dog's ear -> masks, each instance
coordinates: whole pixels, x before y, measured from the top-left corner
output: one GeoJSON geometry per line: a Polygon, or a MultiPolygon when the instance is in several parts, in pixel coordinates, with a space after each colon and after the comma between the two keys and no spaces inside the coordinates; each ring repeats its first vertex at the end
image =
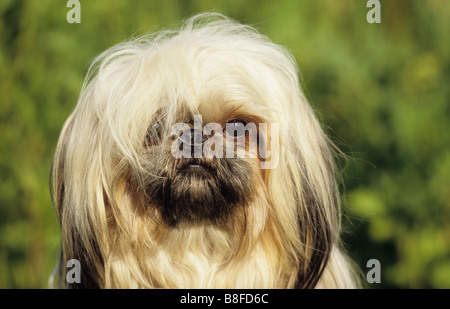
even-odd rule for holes
{"type": "Polygon", "coordinates": [[[304,257],[303,261],[300,265],[297,281],[296,288],[314,288],[319,280],[327,263],[333,246],[332,235],[332,222],[325,217],[322,208],[326,207],[321,200],[322,199],[315,197],[310,184],[306,184],[303,188],[302,197],[297,199],[305,204],[297,207],[302,209],[299,215],[298,221],[300,237],[300,240],[304,247],[304,257]]]}
{"type": "Polygon", "coordinates": [[[78,261],[80,266],[80,282],[67,282],[67,287],[71,289],[94,289],[102,287],[102,273],[104,268],[102,255],[100,254],[98,245],[93,236],[90,240],[92,243],[87,247],[84,240],[82,240],[79,234],[76,230],[72,230],[65,233],[71,239],[63,245],[63,256],[62,260],[64,264],[62,265],[61,269],[63,272],[63,279],[66,279],[68,268],[66,267],[69,260],[74,259],[78,261]]]}
{"type": "Polygon", "coordinates": [[[314,288],[320,279],[329,259],[333,246],[337,242],[338,226],[337,192],[333,172],[333,165],[329,153],[326,149],[322,155],[317,151],[313,157],[305,157],[301,150],[304,150],[295,143],[290,145],[290,150],[285,149],[280,159],[278,168],[267,171],[269,195],[273,204],[273,218],[277,225],[275,229],[279,234],[279,242],[290,261],[295,261],[298,270],[295,281],[295,288],[314,288]]]}
{"type": "MultiPolygon", "coordinates": [[[[81,235],[89,235],[89,233],[82,233],[77,225],[81,218],[76,218],[77,213],[73,208],[78,206],[73,204],[68,196],[71,189],[67,184],[67,178],[71,176],[66,170],[66,160],[68,149],[67,145],[72,131],[72,123],[69,119],[63,129],[55,154],[50,173],[50,189],[53,203],[57,213],[60,225],[62,248],[59,262],[56,267],[51,279],[57,287],[76,288],[99,288],[101,281],[101,276],[100,272],[103,267],[103,260],[99,248],[98,243],[93,235],[83,239],[81,235]],[[69,283],[66,279],[68,270],[67,263],[70,259],[75,259],[80,262],[81,282],[77,283],[69,283]]],[[[83,227],[88,231],[93,230],[94,227],[83,227]]],[[[80,220],[85,222],[88,220],[80,220]]]]}
{"type": "Polygon", "coordinates": [[[299,147],[295,149],[296,154],[297,166],[300,170],[300,183],[297,184],[297,189],[294,193],[298,212],[298,224],[300,241],[303,249],[296,286],[299,288],[314,288],[319,280],[328,262],[332,250],[337,241],[339,227],[338,192],[335,179],[333,158],[325,136],[319,133],[316,138],[316,142],[320,145],[316,149],[314,156],[308,158],[303,155],[299,147]]]}

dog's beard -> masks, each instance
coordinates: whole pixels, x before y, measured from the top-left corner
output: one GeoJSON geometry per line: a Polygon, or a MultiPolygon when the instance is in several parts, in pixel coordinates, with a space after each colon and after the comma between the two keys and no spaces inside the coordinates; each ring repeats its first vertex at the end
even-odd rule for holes
{"type": "Polygon", "coordinates": [[[225,222],[237,208],[243,207],[250,202],[252,194],[252,168],[250,163],[242,159],[215,158],[211,159],[177,159],[167,155],[162,167],[156,162],[149,162],[148,169],[148,176],[144,182],[145,195],[149,200],[149,204],[154,204],[160,213],[162,220],[171,227],[180,223],[195,223],[204,222],[221,224],[225,222]]]}

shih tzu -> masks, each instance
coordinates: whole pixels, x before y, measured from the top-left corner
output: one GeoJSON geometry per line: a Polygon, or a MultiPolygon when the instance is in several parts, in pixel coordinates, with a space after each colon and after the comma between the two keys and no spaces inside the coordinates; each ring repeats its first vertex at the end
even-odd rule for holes
{"type": "Polygon", "coordinates": [[[331,146],[299,86],[298,71],[293,57],[283,48],[273,43],[250,26],[240,24],[218,14],[201,14],[190,19],[177,31],[165,31],[117,45],[104,52],[91,65],[76,107],[64,125],[55,153],[51,176],[52,196],[61,226],[62,252],[56,276],[59,286],[73,288],[346,288],[359,287],[353,268],[341,249],[339,195],[331,146]],[[77,259],[81,266],[81,283],[66,283],[67,261],[77,259]]]}

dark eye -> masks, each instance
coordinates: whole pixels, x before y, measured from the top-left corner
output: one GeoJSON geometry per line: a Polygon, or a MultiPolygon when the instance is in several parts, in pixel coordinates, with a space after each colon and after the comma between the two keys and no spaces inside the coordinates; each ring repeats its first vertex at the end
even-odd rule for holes
{"type": "Polygon", "coordinates": [[[153,121],[151,125],[151,129],[155,132],[156,132],[160,133],[162,129],[162,125],[161,121],[157,120],[155,121],[153,121]]]}
{"type": "Polygon", "coordinates": [[[150,125],[147,132],[147,136],[146,139],[148,144],[149,142],[149,145],[153,145],[158,144],[162,136],[163,127],[163,123],[159,119],[155,119],[150,125]]]}
{"type": "Polygon", "coordinates": [[[238,119],[234,119],[226,123],[224,131],[227,135],[235,137],[240,137],[245,136],[246,132],[245,126],[248,124],[244,121],[238,119]]]}

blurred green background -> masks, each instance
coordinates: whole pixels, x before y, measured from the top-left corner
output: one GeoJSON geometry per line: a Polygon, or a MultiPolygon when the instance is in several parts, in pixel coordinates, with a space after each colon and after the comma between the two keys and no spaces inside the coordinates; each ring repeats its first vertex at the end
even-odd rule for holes
{"type": "Polygon", "coordinates": [[[0,288],[46,288],[48,277],[58,257],[59,245],[59,230],[48,187],[48,178],[53,152],[63,123],[74,107],[90,61],[103,50],[130,37],[167,28],[196,13],[208,11],[220,12],[254,26],[273,40],[289,48],[297,60],[300,67],[305,92],[329,135],[349,158],[341,163],[344,174],[343,198],[346,209],[344,220],[348,249],[365,274],[368,259],[378,259],[381,264],[381,284],[365,284],[369,288],[450,288],[450,0],[381,1],[381,24],[368,24],[366,0],[240,1],[133,1],[111,0],[81,1],[81,24],[69,24],[66,20],[67,9],[65,0],[0,0],[0,284],[0,288]]]}

